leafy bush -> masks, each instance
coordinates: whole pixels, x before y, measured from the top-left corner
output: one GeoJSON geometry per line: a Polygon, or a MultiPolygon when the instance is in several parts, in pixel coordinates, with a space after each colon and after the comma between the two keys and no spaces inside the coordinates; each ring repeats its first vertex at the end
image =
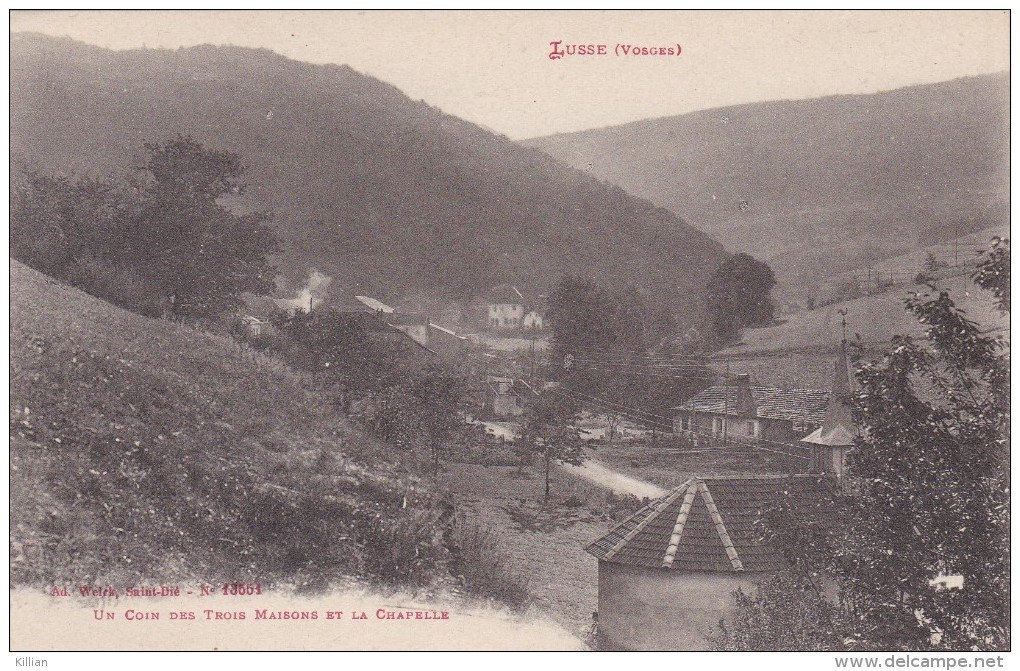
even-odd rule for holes
{"type": "Polygon", "coordinates": [[[451,568],[453,573],[462,580],[467,593],[479,597],[493,600],[517,610],[523,610],[531,603],[527,576],[516,572],[507,558],[506,550],[502,542],[491,529],[457,524],[453,536],[454,561],[451,568]]]}

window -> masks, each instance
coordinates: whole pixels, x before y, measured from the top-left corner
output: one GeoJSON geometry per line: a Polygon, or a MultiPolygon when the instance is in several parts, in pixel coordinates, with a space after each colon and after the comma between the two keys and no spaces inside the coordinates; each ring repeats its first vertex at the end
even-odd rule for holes
{"type": "Polygon", "coordinates": [[[746,435],[751,436],[755,435],[755,421],[746,421],[746,435]]]}

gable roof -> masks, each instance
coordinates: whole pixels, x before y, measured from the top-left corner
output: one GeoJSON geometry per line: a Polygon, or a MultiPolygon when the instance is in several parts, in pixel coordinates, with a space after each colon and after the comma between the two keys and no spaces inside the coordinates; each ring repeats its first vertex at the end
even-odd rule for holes
{"type": "Polygon", "coordinates": [[[819,475],[693,477],[662,498],[647,505],[627,520],[587,547],[586,551],[602,561],[644,567],[693,572],[755,572],[775,570],[786,565],[781,552],[761,539],[761,530],[755,525],[765,508],[784,500],[790,504],[786,509],[789,515],[825,524],[830,513],[826,504],[835,484],[830,478],[819,475]]]}
{"type": "Polygon", "coordinates": [[[385,333],[398,334],[403,337],[407,337],[404,332],[390,324],[376,313],[367,311],[342,311],[349,323],[354,324],[367,333],[385,333]]]}
{"type": "Polygon", "coordinates": [[[272,298],[268,296],[261,296],[246,292],[241,294],[241,300],[251,316],[253,316],[264,319],[278,312],[283,308],[272,298]]]}
{"type": "Polygon", "coordinates": [[[428,318],[425,314],[419,313],[415,313],[393,312],[395,313],[386,314],[384,318],[390,325],[397,326],[426,326],[429,322],[428,318]]]}
{"type": "Polygon", "coordinates": [[[394,309],[386,304],[374,298],[366,296],[356,295],[353,297],[370,309],[378,312],[389,313],[393,313],[394,309]]]}
{"type": "MultiPolygon", "coordinates": [[[[756,407],[755,417],[780,420],[789,420],[797,424],[816,426],[820,425],[824,418],[830,394],[827,390],[793,389],[786,390],[772,387],[750,386],[751,395],[756,407]]],[[[738,415],[739,390],[737,386],[716,385],[706,389],[674,409],[697,412],[734,415],[738,415]]]]}

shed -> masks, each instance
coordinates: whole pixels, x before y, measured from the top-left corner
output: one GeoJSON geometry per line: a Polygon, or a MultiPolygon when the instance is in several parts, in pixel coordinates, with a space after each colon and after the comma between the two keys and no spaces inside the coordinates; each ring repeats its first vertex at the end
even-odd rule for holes
{"type": "Polygon", "coordinates": [[[664,497],[650,503],[585,549],[598,559],[598,647],[603,650],[709,650],[710,639],[720,620],[732,614],[734,589],[754,592],[756,580],[785,566],[780,551],[762,540],[756,523],[767,507],[785,501],[784,510],[802,519],[824,517],[836,483],[825,475],[809,474],[804,475],[692,477],[664,497]]]}

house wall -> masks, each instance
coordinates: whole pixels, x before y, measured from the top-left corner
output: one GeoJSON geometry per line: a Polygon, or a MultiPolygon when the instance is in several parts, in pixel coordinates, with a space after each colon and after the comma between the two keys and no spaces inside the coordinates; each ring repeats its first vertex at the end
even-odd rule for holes
{"type": "Polygon", "coordinates": [[[495,303],[488,305],[488,326],[499,328],[515,328],[520,327],[524,316],[524,307],[520,304],[513,304],[495,303]]]}
{"type": "Polygon", "coordinates": [[[714,633],[720,619],[729,617],[734,607],[732,592],[739,588],[749,593],[755,593],[754,580],[765,575],[760,573],[700,573],[630,566],[599,560],[598,581],[598,646],[600,650],[648,650],[671,651],[706,650],[712,649],[707,637],[714,633]]]}
{"type": "Polygon", "coordinates": [[[696,435],[689,436],[692,441],[697,440],[698,444],[713,445],[722,440],[725,431],[726,436],[737,441],[744,441],[756,439],[783,442],[794,441],[800,437],[794,435],[791,422],[787,420],[775,420],[763,418],[728,416],[715,413],[680,412],[674,422],[674,432],[683,436],[686,430],[696,435]]]}
{"type": "Polygon", "coordinates": [[[428,326],[423,324],[417,324],[413,325],[397,325],[396,328],[402,331],[415,341],[423,345],[428,346],[429,340],[428,326]]]}
{"type": "Polygon", "coordinates": [[[543,317],[538,313],[534,311],[529,311],[523,318],[523,322],[522,324],[524,329],[533,330],[542,329],[544,325],[543,317]]]}

